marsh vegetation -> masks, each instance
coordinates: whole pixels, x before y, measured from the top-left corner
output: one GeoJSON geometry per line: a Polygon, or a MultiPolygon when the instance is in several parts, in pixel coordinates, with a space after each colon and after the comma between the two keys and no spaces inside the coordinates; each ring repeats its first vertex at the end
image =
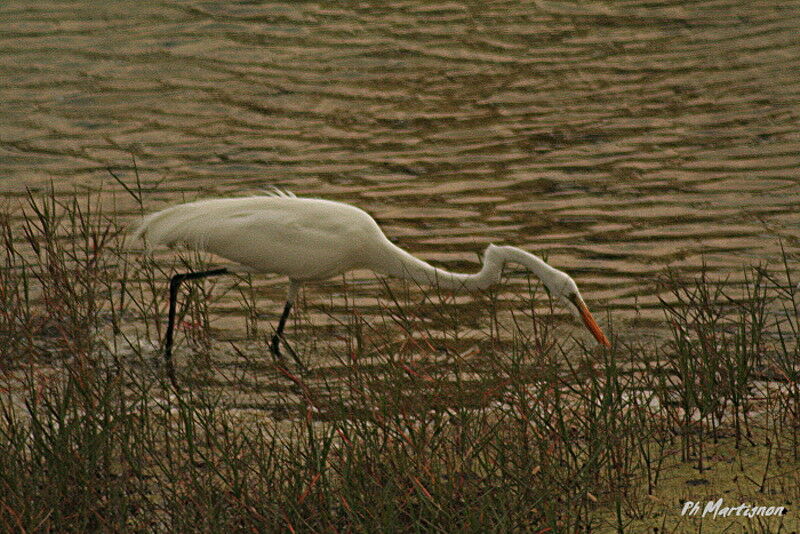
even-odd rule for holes
{"type": "Polygon", "coordinates": [[[299,313],[288,337],[307,369],[271,359],[268,346],[271,330],[257,308],[264,306],[251,278],[190,284],[182,299],[178,368],[185,391],[177,396],[165,376],[160,357],[169,273],[208,260],[188,253],[157,258],[144,256],[126,241],[127,230],[92,192],[67,198],[50,192],[29,193],[23,210],[4,212],[0,221],[3,244],[0,292],[2,394],[0,404],[0,527],[5,532],[640,532],[707,532],[730,526],[732,520],[704,520],[679,516],[682,501],[722,495],[732,502],[786,505],[791,513],[778,518],[741,520],[748,532],[792,531],[800,484],[800,404],[796,262],[787,250],[781,269],[745,265],[744,283],[731,283],[704,273],[665,272],[659,279],[666,337],[638,339],[635,332],[615,332],[612,313],[605,316],[614,344],[609,351],[570,336],[574,329],[549,309],[547,294],[531,279],[513,301],[489,291],[466,299],[387,281],[377,301],[379,312],[363,317],[346,279],[337,287],[345,308],[308,301],[302,306],[332,319],[323,325],[299,313]],[[221,293],[246,311],[235,316],[239,337],[227,340],[213,325],[221,293]]]}

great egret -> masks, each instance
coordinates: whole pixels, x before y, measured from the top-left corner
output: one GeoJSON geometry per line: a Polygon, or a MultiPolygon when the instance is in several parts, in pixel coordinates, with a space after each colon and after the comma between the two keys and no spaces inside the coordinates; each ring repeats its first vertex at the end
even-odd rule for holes
{"type": "Polygon", "coordinates": [[[145,238],[148,246],[181,244],[212,253],[235,263],[237,267],[176,274],[171,278],[168,323],[165,342],[165,357],[171,382],[178,389],[171,357],[177,292],[182,281],[229,273],[233,271],[278,273],[289,277],[288,296],[271,344],[273,354],[280,358],[280,343],[285,325],[299,288],[305,282],[325,279],[355,269],[369,269],[379,274],[406,279],[422,285],[434,285],[452,291],[468,291],[484,289],[500,281],[503,265],[508,262],[521,264],[537,276],[556,299],[582,321],[600,344],[609,347],[610,343],[588,309],[573,279],[565,273],[552,267],[535,255],[514,247],[489,245],[485,251],[481,270],[475,274],[452,273],[435,267],[417,258],[390,242],[372,217],[360,208],[338,202],[313,198],[298,198],[292,194],[277,190],[260,196],[204,200],[177,205],[147,216],[135,232],[134,237],[145,238]]]}

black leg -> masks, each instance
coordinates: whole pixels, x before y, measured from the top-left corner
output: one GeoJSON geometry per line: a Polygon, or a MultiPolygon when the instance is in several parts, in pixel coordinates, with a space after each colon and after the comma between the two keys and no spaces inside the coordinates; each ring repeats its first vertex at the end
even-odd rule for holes
{"type": "Polygon", "coordinates": [[[165,341],[165,359],[168,377],[176,391],[182,391],[178,384],[173,363],[172,356],[173,335],[177,303],[177,293],[181,283],[185,280],[192,280],[199,279],[211,276],[226,274],[230,271],[225,268],[197,272],[182,273],[174,275],[170,280],[169,293],[169,302],[168,323],[165,341]]]}
{"type": "Polygon", "coordinates": [[[271,347],[271,351],[276,358],[282,358],[280,351],[280,341],[282,337],[283,331],[292,307],[292,301],[287,301],[284,307],[284,309],[279,321],[277,329],[272,339],[271,347]]]}
{"type": "Polygon", "coordinates": [[[281,362],[283,362],[283,357],[280,351],[280,345],[282,341],[284,346],[292,357],[300,370],[307,371],[305,366],[296,354],[283,338],[283,332],[289,315],[292,308],[292,301],[287,301],[286,303],[277,328],[272,340],[270,349],[274,357],[281,362]]]}

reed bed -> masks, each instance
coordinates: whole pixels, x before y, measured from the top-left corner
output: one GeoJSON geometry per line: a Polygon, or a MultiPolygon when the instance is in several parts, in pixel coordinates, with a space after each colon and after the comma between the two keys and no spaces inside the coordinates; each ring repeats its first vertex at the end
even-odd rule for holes
{"type": "MultiPolygon", "coordinates": [[[[267,323],[260,319],[253,279],[241,278],[226,289],[209,281],[191,284],[182,297],[180,378],[187,386],[180,396],[171,389],[159,357],[166,309],[166,282],[171,271],[204,261],[188,254],[170,261],[157,261],[132,251],[116,212],[106,210],[95,193],[62,196],[52,191],[28,194],[23,209],[0,214],[0,335],[2,383],[0,406],[0,531],[14,532],[713,532],[732,523],[681,517],[682,500],[724,494],[737,503],[755,500],[787,506],[788,515],[743,521],[743,532],[790,532],[797,527],[791,503],[799,499],[800,403],[798,340],[800,325],[793,257],[786,251],[783,266],[745,266],[745,283],[733,284],[699,273],[666,272],[652,287],[662,295],[666,338],[641,342],[633,332],[612,332],[613,349],[605,350],[562,338],[559,321],[530,303],[548,300],[533,280],[516,302],[503,301],[491,290],[464,303],[447,294],[386,283],[378,318],[364,319],[344,284],[344,312],[316,305],[332,319],[326,327],[315,325],[301,309],[289,338],[306,369],[269,358],[267,323]],[[218,341],[209,326],[209,311],[225,291],[240,302],[243,340],[218,341]]],[[[141,187],[127,189],[141,203],[141,187]]]]}

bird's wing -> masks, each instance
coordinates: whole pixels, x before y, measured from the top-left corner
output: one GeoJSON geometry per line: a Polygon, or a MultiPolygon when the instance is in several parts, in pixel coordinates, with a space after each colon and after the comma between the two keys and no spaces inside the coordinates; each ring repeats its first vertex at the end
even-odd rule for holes
{"type": "Polygon", "coordinates": [[[212,253],[257,271],[281,273],[299,280],[324,278],[354,268],[360,261],[358,245],[352,236],[355,228],[372,221],[365,213],[345,205],[321,200],[271,196],[262,196],[234,199],[219,199],[195,202],[171,207],[146,217],[133,235],[145,238],[148,248],[158,245],[172,246],[182,244],[212,253]]]}

